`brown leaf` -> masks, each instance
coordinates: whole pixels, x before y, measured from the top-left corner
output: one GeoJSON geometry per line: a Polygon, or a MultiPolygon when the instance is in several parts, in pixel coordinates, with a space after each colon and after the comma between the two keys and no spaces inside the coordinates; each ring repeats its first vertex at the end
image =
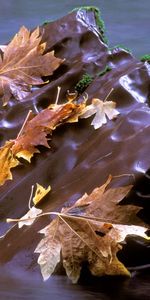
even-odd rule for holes
{"type": "MultiPolygon", "coordinates": [[[[148,239],[147,235],[145,233],[147,228],[140,226],[126,224],[131,224],[131,219],[139,209],[133,206],[127,206],[127,210],[124,206],[119,205],[119,203],[128,193],[133,186],[129,186],[117,188],[111,188],[106,191],[106,188],[110,182],[111,177],[111,175],[103,186],[102,186],[93,190],[93,191],[89,196],[86,194],[73,205],[69,208],[64,208],[55,220],[51,223],[46,232],[46,236],[37,248],[40,254],[38,262],[43,269],[43,261],[46,274],[45,280],[51,275],[54,268],[53,262],[54,260],[57,266],[58,261],[57,256],[50,262],[48,259],[48,266],[46,260],[49,252],[48,248],[54,247],[53,242],[51,239],[53,232],[59,237],[59,242],[57,241],[61,249],[63,265],[69,278],[75,283],[78,281],[82,267],[83,262],[88,262],[89,268],[92,274],[97,276],[106,275],[130,275],[129,271],[126,268],[117,258],[117,252],[122,248],[121,244],[128,235],[136,235],[148,239]],[[46,257],[44,260],[44,252],[46,252],[46,257]],[[55,222],[57,222],[57,227],[56,229],[55,222]],[[51,269],[51,263],[53,267],[51,269]],[[51,225],[53,229],[51,230],[51,225]]],[[[134,217],[134,221],[138,221],[138,217],[134,217]]]]}
{"type": "MultiPolygon", "coordinates": [[[[97,188],[92,192],[90,196],[86,195],[88,194],[83,195],[80,199],[76,201],[73,207],[78,207],[82,206],[81,207],[89,205],[90,203],[94,201],[94,200],[97,195],[99,199],[103,194],[105,191],[105,190],[111,181],[112,180],[112,176],[110,174],[108,178],[106,181],[101,187],[97,188]]],[[[70,208],[69,209],[70,211],[70,208]]]]}
{"type": "Polygon", "coordinates": [[[7,179],[12,179],[12,175],[10,169],[18,165],[19,163],[18,158],[22,158],[30,162],[32,157],[35,153],[39,153],[37,146],[41,145],[49,148],[48,141],[48,134],[51,134],[54,129],[58,126],[63,123],[68,122],[69,118],[77,114],[82,110],[83,106],[82,104],[68,103],[53,107],[53,109],[47,108],[35,116],[30,112],[29,117],[25,122],[20,132],[15,140],[8,141],[0,150],[0,159],[2,167],[1,168],[2,170],[0,184],[4,184],[7,179]]]}
{"type": "Polygon", "coordinates": [[[7,179],[12,179],[12,175],[10,170],[18,165],[19,165],[19,161],[15,158],[11,150],[11,149],[13,145],[13,141],[7,141],[4,146],[0,148],[0,171],[1,169],[0,176],[0,185],[3,185],[7,179]]]}
{"type": "Polygon", "coordinates": [[[81,109],[79,105],[71,103],[66,103],[65,105],[61,105],[53,109],[48,109],[50,108],[45,109],[42,111],[36,116],[29,121],[27,123],[21,135],[17,138],[16,139],[12,148],[12,153],[18,157],[22,157],[30,161],[30,160],[34,153],[38,151],[36,147],[37,146],[41,145],[46,147],[49,148],[49,146],[47,140],[47,135],[51,133],[55,128],[63,122],[67,122],[67,119],[77,113],[81,109]]]}
{"type": "Polygon", "coordinates": [[[51,75],[59,66],[64,60],[54,57],[54,51],[44,54],[46,43],[40,44],[42,37],[39,33],[39,28],[35,29],[31,34],[27,28],[23,26],[8,45],[4,50],[3,58],[1,58],[0,67],[0,96],[2,96],[3,104],[6,105],[12,95],[17,99],[21,100],[26,97],[29,93],[32,85],[40,85],[44,83],[41,77],[51,75]]]}

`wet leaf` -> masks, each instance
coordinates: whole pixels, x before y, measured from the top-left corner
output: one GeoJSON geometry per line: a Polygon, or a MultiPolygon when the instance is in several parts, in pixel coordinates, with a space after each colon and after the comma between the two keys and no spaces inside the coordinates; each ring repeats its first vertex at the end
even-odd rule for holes
{"type": "Polygon", "coordinates": [[[93,275],[97,276],[108,275],[125,275],[130,276],[129,272],[123,264],[117,257],[117,252],[122,249],[122,243],[128,235],[134,235],[149,239],[145,233],[147,229],[143,226],[131,225],[132,221],[136,224],[140,224],[140,221],[136,215],[140,208],[128,205],[126,206],[119,205],[120,201],[128,194],[132,187],[133,186],[128,186],[116,188],[107,188],[111,180],[111,175],[108,179],[104,185],[93,190],[93,192],[89,195],[86,194],[73,205],[69,208],[63,208],[61,213],[42,232],[45,234],[45,238],[40,242],[35,251],[40,253],[38,261],[41,267],[42,273],[45,280],[52,274],[60,260],[58,254],[61,248],[62,262],[64,267],[69,278],[75,283],[78,281],[83,263],[88,262],[89,269],[93,275]],[[51,251],[53,254],[53,260],[49,259],[49,250],[51,258],[51,251]],[[54,250],[56,244],[56,257],[54,250]]]}
{"type": "Polygon", "coordinates": [[[43,110],[35,116],[31,113],[29,120],[26,121],[16,139],[8,141],[4,146],[0,148],[0,162],[2,171],[0,177],[0,185],[4,184],[7,179],[12,179],[12,175],[10,169],[13,168],[19,164],[18,158],[22,158],[30,163],[32,158],[35,153],[39,153],[37,146],[41,145],[49,148],[48,141],[49,137],[47,136],[53,133],[51,132],[56,129],[56,127],[64,123],[68,122],[69,118],[79,114],[82,109],[82,104],[67,103],[62,105],[56,106],[53,108],[47,108],[43,110]]]}
{"type": "Polygon", "coordinates": [[[42,36],[40,35],[39,28],[35,29],[32,33],[25,27],[23,26],[7,46],[2,48],[4,52],[1,58],[0,63],[0,95],[2,98],[3,103],[5,106],[13,94],[16,99],[21,100],[27,96],[31,90],[32,85],[40,85],[44,83],[42,77],[51,75],[59,66],[64,60],[54,57],[54,51],[45,54],[46,42],[41,44],[42,36]]]}
{"type": "Polygon", "coordinates": [[[13,142],[11,141],[7,141],[4,146],[0,148],[0,171],[1,169],[0,176],[0,185],[2,185],[4,184],[6,180],[12,179],[11,169],[19,165],[19,162],[14,156],[11,149],[13,144],[13,142]]]}

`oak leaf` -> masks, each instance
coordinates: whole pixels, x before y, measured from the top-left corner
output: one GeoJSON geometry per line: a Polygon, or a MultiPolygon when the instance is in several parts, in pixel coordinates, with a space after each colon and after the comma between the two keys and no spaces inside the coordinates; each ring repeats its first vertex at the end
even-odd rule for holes
{"type": "Polygon", "coordinates": [[[16,99],[21,100],[27,96],[31,90],[32,85],[40,85],[44,83],[42,77],[51,75],[59,66],[64,60],[54,57],[54,51],[45,54],[46,43],[41,44],[42,36],[40,35],[39,28],[37,28],[31,33],[27,28],[23,26],[8,45],[7,47],[3,48],[3,56],[0,56],[0,95],[2,98],[3,103],[5,106],[13,94],[16,99]]]}
{"type": "Polygon", "coordinates": [[[103,101],[99,99],[95,98],[94,97],[91,104],[86,106],[82,112],[82,113],[80,117],[83,118],[87,118],[95,114],[95,116],[91,124],[92,125],[94,126],[94,129],[97,129],[101,127],[102,125],[107,123],[107,119],[111,120],[115,118],[116,118],[119,113],[115,108],[116,107],[116,103],[112,101],[103,101]],[[107,116],[107,118],[105,117],[107,116]]]}
{"type": "Polygon", "coordinates": [[[60,250],[61,253],[63,265],[69,278],[75,283],[78,281],[82,267],[83,262],[88,262],[89,269],[93,275],[97,276],[106,275],[125,275],[130,276],[129,272],[123,264],[117,257],[117,253],[122,247],[121,243],[125,241],[126,236],[131,235],[136,235],[148,239],[147,235],[145,234],[146,228],[142,226],[132,225],[132,221],[136,224],[140,224],[140,221],[136,215],[140,208],[128,205],[126,206],[119,205],[120,201],[128,194],[132,187],[133,186],[128,186],[116,188],[111,188],[107,189],[108,184],[110,183],[111,177],[109,177],[105,184],[98,188],[94,189],[90,195],[86,194],[76,202],[69,208],[63,208],[61,213],[43,230],[40,232],[45,234],[45,238],[42,240],[34,251],[40,253],[38,261],[41,267],[42,274],[45,281],[51,275],[60,261],[60,250]],[[54,254],[52,261],[50,260],[52,256],[49,257],[49,251],[54,254]],[[56,244],[56,258],[54,250],[56,244]]]}

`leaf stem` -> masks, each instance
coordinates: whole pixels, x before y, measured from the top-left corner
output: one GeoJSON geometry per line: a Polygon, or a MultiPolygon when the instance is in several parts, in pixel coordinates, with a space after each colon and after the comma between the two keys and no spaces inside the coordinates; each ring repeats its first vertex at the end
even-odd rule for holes
{"type": "Polygon", "coordinates": [[[30,117],[32,112],[32,110],[29,110],[29,111],[22,126],[17,136],[18,139],[22,133],[24,129],[26,124],[30,117]]]}
{"type": "Polygon", "coordinates": [[[105,102],[106,102],[108,98],[114,89],[115,88],[112,88],[105,98],[104,101],[105,102]]]}
{"type": "Polygon", "coordinates": [[[57,93],[55,103],[56,106],[58,103],[59,98],[60,94],[61,88],[59,85],[57,88],[57,93]]]}

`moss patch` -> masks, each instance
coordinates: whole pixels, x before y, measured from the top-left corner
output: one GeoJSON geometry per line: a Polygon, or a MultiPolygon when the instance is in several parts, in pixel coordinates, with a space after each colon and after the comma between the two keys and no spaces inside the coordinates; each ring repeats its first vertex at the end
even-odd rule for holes
{"type": "Polygon", "coordinates": [[[139,59],[143,62],[148,61],[146,62],[150,63],[150,54],[145,54],[147,55],[144,55],[139,59]]]}
{"type": "Polygon", "coordinates": [[[99,77],[104,75],[108,72],[112,70],[112,68],[110,66],[106,65],[106,66],[103,70],[96,74],[98,75],[96,76],[100,76],[99,77]]]}
{"type": "Polygon", "coordinates": [[[108,44],[108,40],[105,34],[105,26],[104,22],[101,17],[101,13],[99,9],[97,7],[93,6],[84,6],[82,7],[78,7],[72,10],[72,11],[83,10],[91,12],[93,12],[95,16],[95,19],[97,27],[98,28],[100,33],[102,37],[103,42],[106,44],[108,44]]]}
{"type": "Polygon", "coordinates": [[[47,25],[53,21],[50,21],[46,20],[41,24],[43,25],[47,25]]]}
{"type": "Polygon", "coordinates": [[[76,84],[75,89],[79,94],[82,94],[85,90],[90,84],[93,80],[93,77],[90,75],[86,73],[86,74],[83,75],[80,81],[76,84]]]}

